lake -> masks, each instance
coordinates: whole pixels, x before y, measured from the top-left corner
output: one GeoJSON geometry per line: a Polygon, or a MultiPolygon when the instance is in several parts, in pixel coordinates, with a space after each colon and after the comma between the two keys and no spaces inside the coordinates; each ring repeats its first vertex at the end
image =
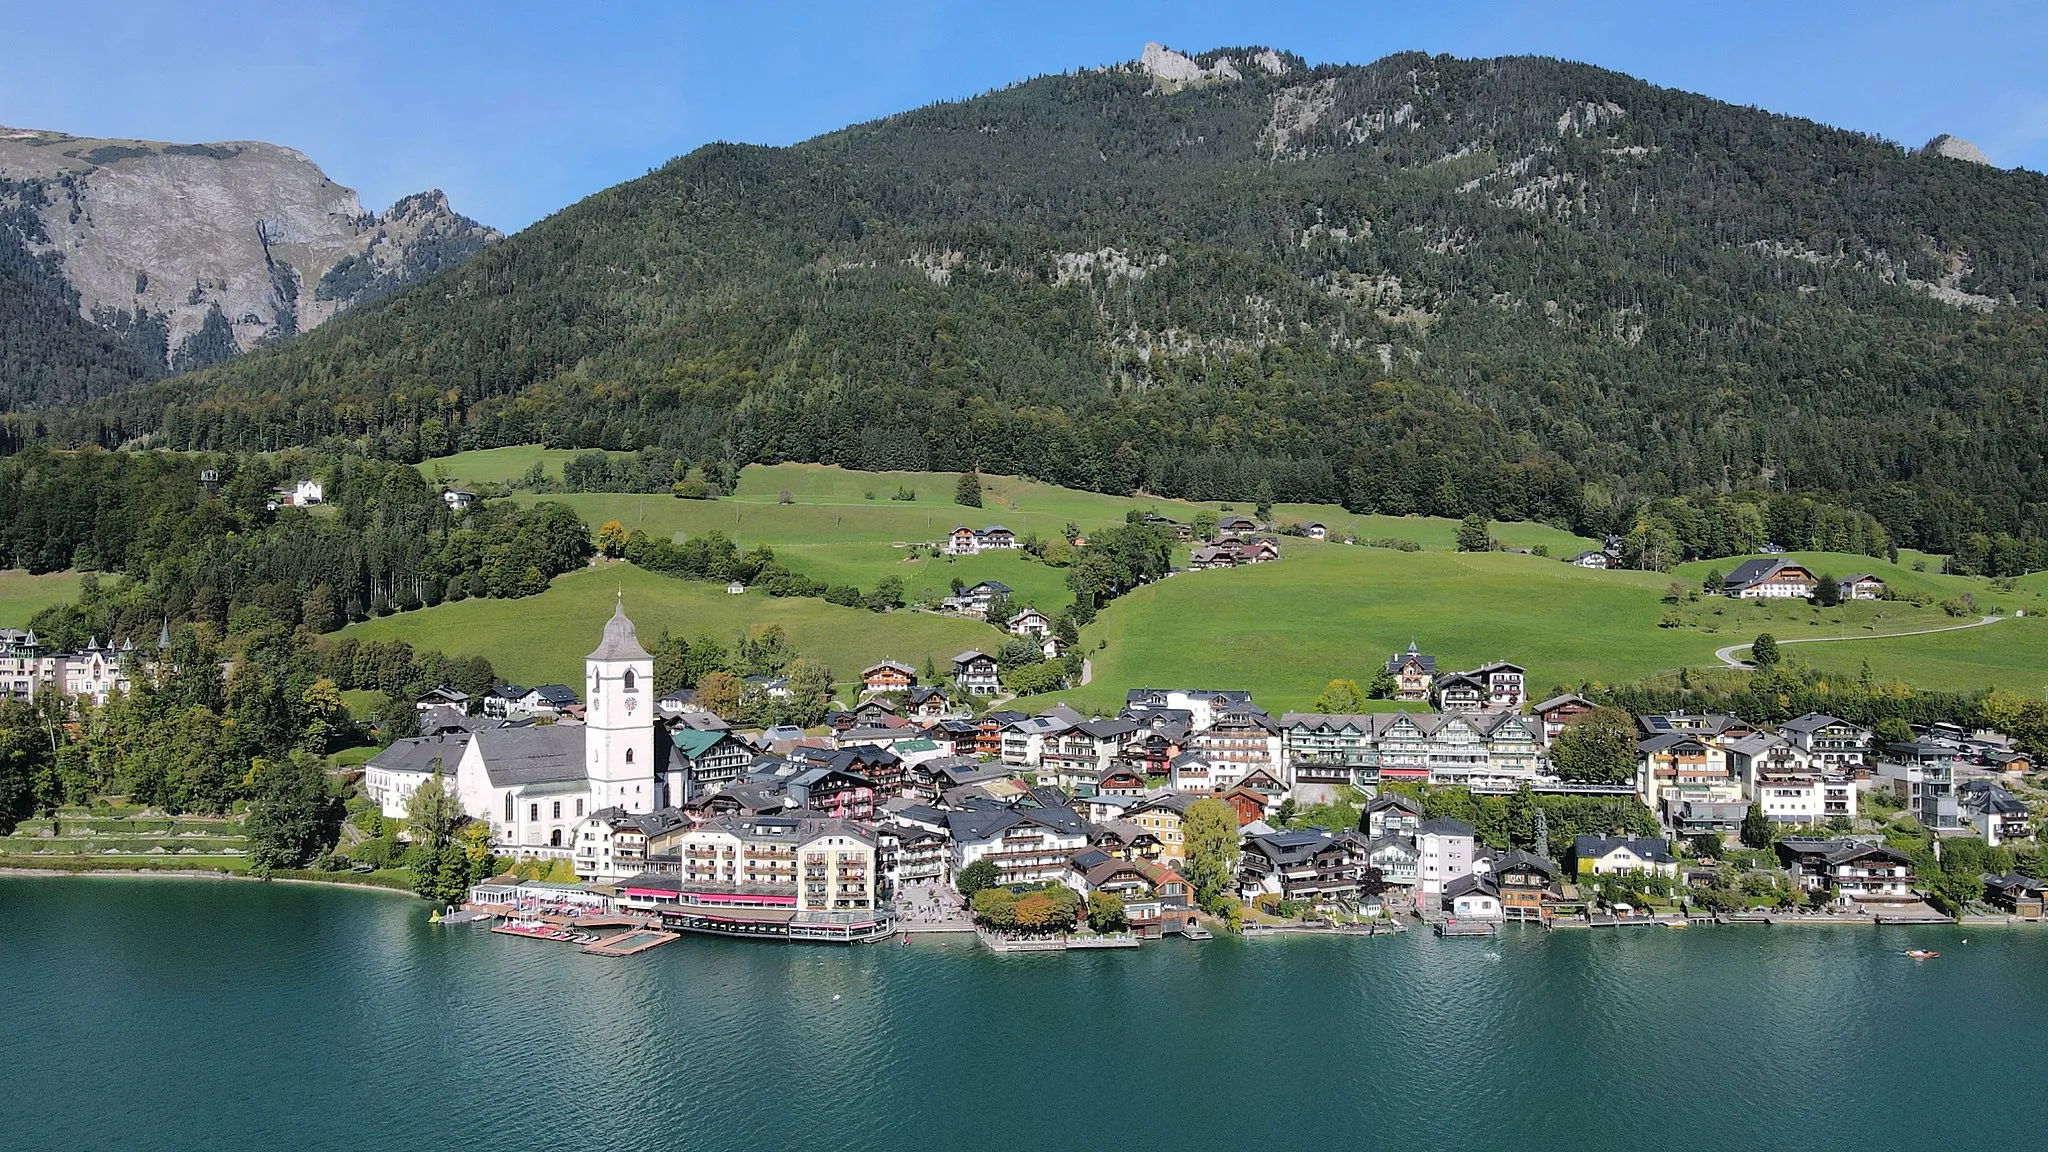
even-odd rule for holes
{"type": "Polygon", "coordinates": [[[2040,1142],[2039,1091],[2048,1067],[2048,933],[2038,928],[1700,928],[1508,932],[1499,939],[1276,939],[1155,942],[1135,951],[992,956],[967,939],[839,948],[687,938],[625,960],[584,956],[567,946],[428,924],[428,907],[407,897],[329,887],[197,879],[0,877],[0,1049],[9,1061],[0,1100],[0,1147],[28,1149],[892,1149],[1353,1149],[1891,1148],[1937,1142],[2040,1142]],[[1907,947],[1939,948],[1935,962],[1903,958],[1907,947]]]}

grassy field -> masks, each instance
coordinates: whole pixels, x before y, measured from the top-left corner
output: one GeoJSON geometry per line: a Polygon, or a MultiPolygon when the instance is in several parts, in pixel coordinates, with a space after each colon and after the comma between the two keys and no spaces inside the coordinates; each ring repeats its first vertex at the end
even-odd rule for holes
{"type": "MultiPolygon", "coordinates": [[[[1328,679],[1347,676],[1364,684],[1381,661],[1412,639],[1450,670],[1504,658],[1527,667],[1532,692],[1545,693],[1552,685],[1623,681],[1682,666],[1715,664],[1714,649],[1768,630],[1780,637],[1852,636],[1957,623],[1937,610],[1894,604],[1856,604],[1833,610],[1701,600],[1704,610],[1724,609],[1719,631],[1658,627],[1672,574],[1585,571],[1553,560],[1510,554],[1407,554],[1378,549],[1301,545],[1281,562],[1233,570],[1179,575],[1118,600],[1082,636],[1093,663],[1093,683],[1059,696],[1096,709],[1114,707],[1127,687],[1182,685],[1250,689],[1269,710],[1307,708],[1328,679]]],[[[2048,682],[2048,630],[2030,607],[2025,617],[1962,633],[1792,647],[1786,656],[1853,673],[1867,657],[1875,671],[1925,687],[1980,688],[1992,683],[2031,691],[2048,682]]],[[[1988,582],[1908,573],[1943,590],[1989,588],[1988,582]]]]}
{"type": "Polygon", "coordinates": [[[24,570],[0,570],[0,627],[24,628],[36,613],[59,602],[77,598],[81,582],[81,572],[71,571],[34,575],[24,570]]]}
{"type": "Polygon", "coordinates": [[[595,647],[619,592],[645,646],[664,629],[690,640],[707,633],[728,645],[751,626],[777,622],[788,631],[801,654],[827,663],[839,680],[851,682],[865,666],[889,657],[922,668],[928,656],[943,668],[962,649],[999,645],[1003,635],[985,624],[908,611],[879,614],[836,606],[814,598],[772,598],[757,592],[732,597],[719,585],[680,581],[616,563],[563,575],[542,595],[516,600],[470,600],[354,624],[344,633],[366,639],[402,638],[417,646],[459,655],[480,654],[490,659],[501,680],[527,685],[554,682],[580,687],[583,657],[595,647]]]}

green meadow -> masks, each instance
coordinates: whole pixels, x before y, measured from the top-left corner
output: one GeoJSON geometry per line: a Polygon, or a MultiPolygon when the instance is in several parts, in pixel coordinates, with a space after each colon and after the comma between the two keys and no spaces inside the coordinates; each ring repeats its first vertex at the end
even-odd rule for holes
{"type": "Polygon", "coordinates": [[[836,606],[814,598],[773,598],[757,592],[729,596],[721,585],[676,580],[619,563],[601,565],[558,577],[544,594],[515,600],[471,599],[350,625],[342,634],[367,640],[403,639],[416,647],[489,658],[500,680],[527,685],[551,682],[580,686],[583,656],[595,648],[616,596],[621,596],[645,646],[665,630],[689,640],[707,634],[728,645],[749,628],[774,622],[787,629],[801,655],[826,662],[840,682],[851,683],[863,668],[881,659],[897,659],[922,670],[927,657],[946,669],[952,656],[966,649],[999,647],[1003,634],[986,624],[907,611],[879,614],[836,606]]]}
{"type": "MultiPolygon", "coordinates": [[[[1625,681],[1684,666],[1714,666],[1716,649],[1767,630],[1781,638],[1858,636],[1959,623],[1937,610],[1870,602],[1817,611],[1803,604],[1758,605],[1703,598],[1697,603],[1722,630],[1659,627],[1673,579],[1696,583],[1699,575],[1585,571],[1554,560],[1514,554],[1405,553],[1359,547],[1300,545],[1279,562],[1230,570],[1176,575],[1115,602],[1082,635],[1093,666],[1093,682],[1059,697],[1091,708],[1112,708],[1127,687],[1181,685],[1249,689],[1270,710],[1307,708],[1329,678],[1354,678],[1363,685],[1386,656],[1413,640],[1449,671],[1503,658],[1527,667],[1532,692],[1543,694],[1553,685],[1625,681]]],[[[1980,688],[1991,684],[2031,691],[2048,682],[2048,629],[2028,606],[2026,616],[1963,632],[1790,647],[1786,657],[1854,674],[1868,658],[1874,672],[1930,688],[1980,688]]],[[[1909,574],[1936,583],[1945,594],[1975,588],[1982,604],[1990,582],[1909,574]]],[[[2013,608],[2033,600],[2014,594],[2013,608]]]]}
{"type": "Polygon", "coordinates": [[[36,575],[20,569],[0,571],[0,627],[24,628],[37,613],[57,603],[76,598],[81,585],[82,574],[74,570],[36,575]]]}

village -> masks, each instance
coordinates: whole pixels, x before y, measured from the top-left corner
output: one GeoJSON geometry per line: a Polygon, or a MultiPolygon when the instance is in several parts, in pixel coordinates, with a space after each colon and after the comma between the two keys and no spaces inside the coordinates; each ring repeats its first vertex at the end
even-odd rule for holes
{"type": "Polygon", "coordinates": [[[418,700],[423,736],[398,740],[362,766],[361,790],[388,818],[403,819],[419,788],[443,788],[519,869],[474,886],[457,918],[498,924],[503,932],[589,942],[580,922],[627,925],[655,944],[683,932],[783,941],[864,942],[923,932],[976,932],[996,950],[1134,946],[1166,936],[1323,932],[1374,935],[1424,926],[1446,935],[1489,935],[1512,923],[1554,928],[1739,921],[1865,923],[2040,921],[2045,887],[2010,867],[2013,850],[2032,854],[2040,818],[2012,789],[2034,765],[1997,733],[1932,724],[1896,741],[1830,715],[1810,714],[1767,729],[1728,715],[1621,714],[1571,692],[1532,702],[1523,668],[1505,660],[1453,672],[1412,644],[1384,659],[1397,703],[1417,710],[1269,714],[1242,690],[1132,687],[1115,716],[974,706],[1001,692],[991,656],[963,651],[941,682],[924,684],[909,665],[887,660],[863,670],[858,699],[813,727],[737,728],[681,693],[655,694],[652,660],[620,602],[586,661],[583,686],[501,687],[477,700],[443,687],[418,700]],[[1935,860],[2001,859],[1959,907],[1899,836],[1927,837],[1935,860]],[[1582,767],[1601,748],[1622,758],[1595,780],[1582,767]]]}

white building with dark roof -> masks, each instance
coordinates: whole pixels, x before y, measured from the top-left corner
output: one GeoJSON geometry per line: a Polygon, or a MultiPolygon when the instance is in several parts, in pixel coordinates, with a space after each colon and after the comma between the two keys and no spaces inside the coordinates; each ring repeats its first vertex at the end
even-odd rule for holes
{"type": "Polygon", "coordinates": [[[466,814],[490,823],[499,850],[514,855],[567,856],[576,829],[589,814],[609,808],[628,814],[648,813],[664,804],[660,783],[670,742],[656,740],[658,715],[654,703],[652,657],[638,644],[634,627],[619,605],[605,627],[599,646],[585,658],[586,721],[478,731],[468,743],[456,772],[456,793],[466,814]]]}

